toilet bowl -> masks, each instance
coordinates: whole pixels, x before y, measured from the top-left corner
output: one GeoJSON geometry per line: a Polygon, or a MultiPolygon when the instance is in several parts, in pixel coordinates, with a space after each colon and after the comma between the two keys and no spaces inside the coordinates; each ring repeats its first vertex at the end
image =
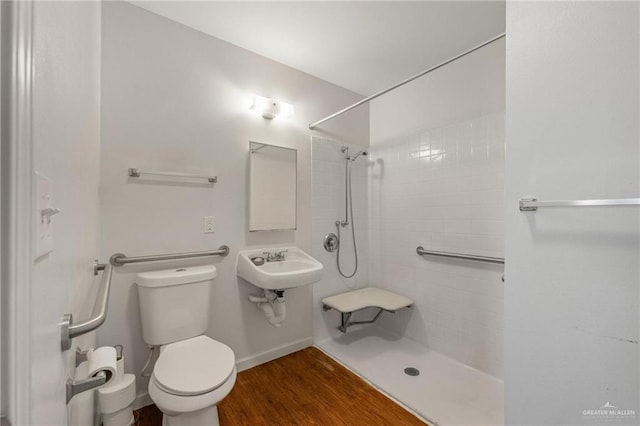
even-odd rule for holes
{"type": "Polygon", "coordinates": [[[144,342],[153,347],[159,347],[160,353],[154,365],[148,389],[150,398],[163,413],[163,426],[214,426],[219,424],[216,405],[229,394],[236,381],[235,356],[231,348],[205,335],[209,321],[211,285],[216,276],[216,269],[214,265],[201,266],[140,273],[136,279],[138,289],[144,342]]]}
{"type": "Polygon", "coordinates": [[[206,336],[198,336],[193,338],[162,346],[160,350],[160,355],[154,367],[153,374],[149,384],[149,395],[156,405],[164,413],[163,426],[182,426],[219,425],[216,404],[226,397],[232,389],[236,379],[235,356],[229,347],[206,336]]]}

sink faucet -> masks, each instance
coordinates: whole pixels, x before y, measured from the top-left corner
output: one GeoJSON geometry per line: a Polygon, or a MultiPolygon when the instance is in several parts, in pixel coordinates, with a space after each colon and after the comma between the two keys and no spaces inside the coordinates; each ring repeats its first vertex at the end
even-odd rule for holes
{"type": "Polygon", "coordinates": [[[285,259],[285,253],[289,250],[281,250],[283,251],[269,252],[262,252],[267,256],[265,261],[269,262],[280,261],[284,261],[285,259]]]}

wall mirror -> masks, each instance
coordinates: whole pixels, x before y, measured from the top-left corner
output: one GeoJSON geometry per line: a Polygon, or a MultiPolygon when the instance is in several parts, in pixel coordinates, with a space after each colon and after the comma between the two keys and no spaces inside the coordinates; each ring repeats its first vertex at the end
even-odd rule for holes
{"type": "Polygon", "coordinates": [[[249,231],[284,230],[291,230],[296,229],[296,203],[297,181],[297,150],[258,142],[251,141],[249,148],[250,156],[249,199],[249,231]]]}

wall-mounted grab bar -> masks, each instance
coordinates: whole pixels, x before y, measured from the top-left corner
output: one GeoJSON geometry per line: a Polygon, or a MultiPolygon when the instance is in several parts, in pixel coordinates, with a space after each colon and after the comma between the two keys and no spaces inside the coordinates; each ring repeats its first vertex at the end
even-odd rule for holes
{"type": "Polygon", "coordinates": [[[604,206],[623,206],[640,205],[640,198],[614,199],[575,200],[559,200],[539,201],[535,198],[521,198],[519,201],[519,207],[520,211],[537,211],[538,207],[581,207],[604,206]]]}
{"type": "Polygon", "coordinates": [[[217,183],[217,176],[202,175],[198,175],[185,173],[167,172],[161,171],[153,171],[149,170],[147,171],[143,171],[137,168],[128,168],[128,177],[134,177],[139,178],[142,174],[162,176],[182,178],[202,179],[206,179],[210,183],[217,183]]]}
{"type": "Polygon", "coordinates": [[[195,252],[180,253],[170,254],[129,257],[122,253],[117,253],[111,256],[110,261],[111,265],[116,266],[122,266],[129,263],[137,263],[144,262],[168,260],[214,256],[227,256],[230,250],[228,246],[222,244],[218,250],[195,252]]]}
{"type": "Polygon", "coordinates": [[[430,255],[451,258],[470,260],[492,263],[499,264],[505,264],[504,258],[493,257],[483,256],[469,255],[457,253],[453,253],[436,251],[425,250],[422,246],[418,246],[416,250],[417,254],[422,255],[430,255]]]}
{"type": "Polygon", "coordinates": [[[71,340],[74,338],[92,331],[96,329],[102,325],[106,319],[112,274],[112,266],[104,264],[96,264],[93,272],[102,271],[102,277],[91,318],[74,324],[72,314],[64,314],[61,326],[61,348],[63,352],[71,348],[71,340]]]}

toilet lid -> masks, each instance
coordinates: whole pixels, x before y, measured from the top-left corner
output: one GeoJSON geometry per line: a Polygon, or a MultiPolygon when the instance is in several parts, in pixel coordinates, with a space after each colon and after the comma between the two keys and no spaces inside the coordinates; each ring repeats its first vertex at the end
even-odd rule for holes
{"type": "Polygon", "coordinates": [[[235,357],[233,351],[227,346],[206,336],[199,336],[189,339],[169,344],[163,347],[153,370],[153,375],[156,382],[164,391],[176,395],[197,395],[209,392],[221,386],[232,373],[235,363],[235,357]]]}

